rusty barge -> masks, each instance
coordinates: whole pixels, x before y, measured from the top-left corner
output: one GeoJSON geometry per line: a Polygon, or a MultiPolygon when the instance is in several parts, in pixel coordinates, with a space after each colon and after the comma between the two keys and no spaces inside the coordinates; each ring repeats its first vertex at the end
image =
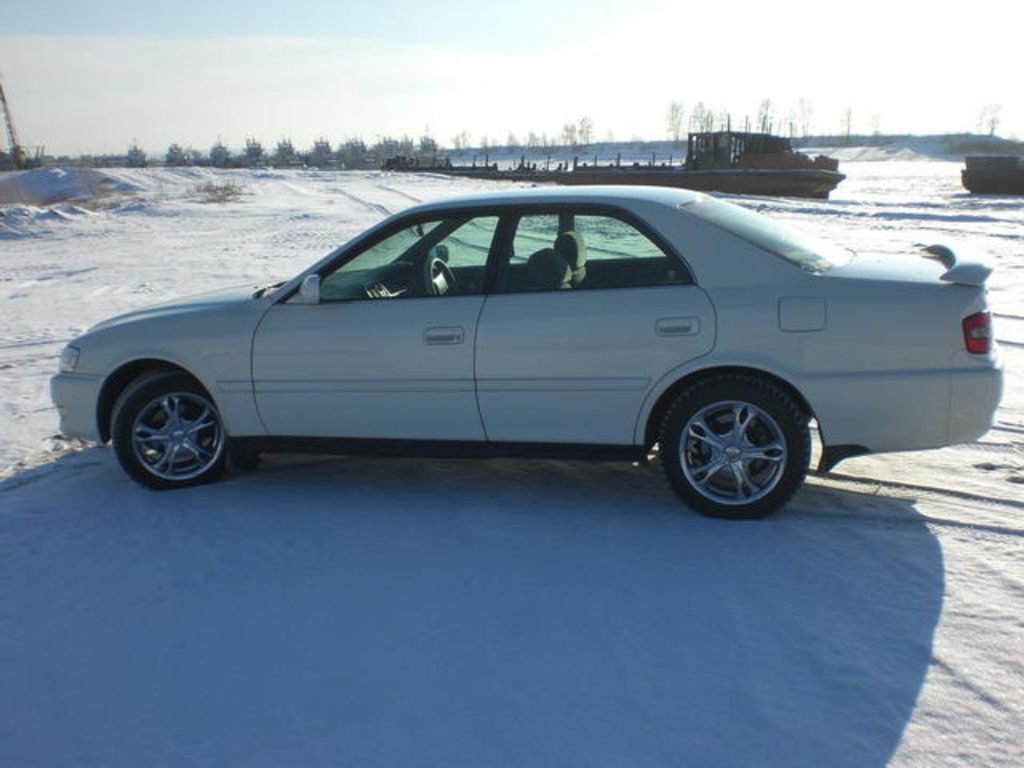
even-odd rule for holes
{"type": "Polygon", "coordinates": [[[965,159],[965,167],[961,172],[962,185],[974,194],[1024,195],[1024,156],[1008,155],[968,155],[965,159]]]}
{"type": "Polygon", "coordinates": [[[553,169],[526,162],[525,157],[514,167],[503,169],[489,162],[479,165],[453,165],[448,161],[422,163],[408,158],[392,158],[383,165],[386,170],[437,173],[481,179],[572,185],[653,185],[740,194],[801,197],[825,199],[845,177],[838,169],[838,160],[820,155],[814,158],[795,151],[789,139],[764,133],[719,131],[689,134],[686,161],[682,166],[654,162],[623,164],[619,159],[607,164],[579,162],[576,157],[571,164],[559,164],[553,169]]]}

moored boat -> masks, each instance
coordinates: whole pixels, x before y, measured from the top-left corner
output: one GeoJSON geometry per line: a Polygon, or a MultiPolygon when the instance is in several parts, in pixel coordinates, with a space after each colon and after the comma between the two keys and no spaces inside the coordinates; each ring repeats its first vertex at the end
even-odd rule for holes
{"type": "Polygon", "coordinates": [[[965,159],[965,168],[961,171],[962,185],[974,194],[1007,194],[1020,195],[1024,194],[1024,157],[1012,155],[968,155],[965,159]]]}
{"type": "Polygon", "coordinates": [[[681,166],[668,164],[642,163],[623,164],[619,159],[612,163],[559,163],[555,169],[541,168],[523,158],[512,168],[501,169],[488,161],[481,165],[454,165],[447,159],[425,163],[405,157],[392,158],[384,164],[386,170],[438,173],[472,178],[572,185],[651,185],[740,194],[805,197],[825,199],[845,177],[838,169],[838,160],[824,156],[812,157],[793,150],[790,139],[762,133],[721,131],[689,134],[686,162],[681,166]]]}

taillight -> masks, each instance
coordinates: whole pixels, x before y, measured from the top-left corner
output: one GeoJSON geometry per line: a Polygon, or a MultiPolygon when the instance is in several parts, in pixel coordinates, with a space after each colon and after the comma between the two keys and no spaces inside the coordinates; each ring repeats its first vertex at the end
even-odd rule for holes
{"type": "Polygon", "coordinates": [[[992,339],[991,312],[985,311],[973,314],[963,319],[962,324],[964,341],[967,351],[974,354],[986,354],[991,351],[992,339]]]}

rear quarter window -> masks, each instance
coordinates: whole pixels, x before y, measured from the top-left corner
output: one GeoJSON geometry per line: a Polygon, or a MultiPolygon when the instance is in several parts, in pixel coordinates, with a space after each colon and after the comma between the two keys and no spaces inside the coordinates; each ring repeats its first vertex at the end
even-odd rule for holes
{"type": "Polygon", "coordinates": [[[739,206],[709,197],[703,197],[695,202],[681,204],[680,209],[795,265],[810,272],[821,273],[849,262],[851,255],[849,251],[787,226],[771,218],[739,206]]]}

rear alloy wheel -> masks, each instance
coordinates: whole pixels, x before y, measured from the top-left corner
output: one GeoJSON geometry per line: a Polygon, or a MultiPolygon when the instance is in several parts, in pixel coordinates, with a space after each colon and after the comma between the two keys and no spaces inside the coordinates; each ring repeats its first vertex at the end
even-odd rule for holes
{"type": "Polygon", "coordinates": [[[226,455],[226,436],[218,410],[205,391],[188,375],[172,372],[157,372],[140,377],[125,390],[114,407],[112,422],[112,444],[120,464],[131,477],[142,484],[155,489],[169,489],[195,485],[210,481],[223,472],[226,455]]]}
{"type": "Polygon", "coordinates": [[[746,375],[721,375],[708,378],[684,390],[669,410],[663,422],[660,443],[663,468],[671,484],[688,505],[707,516],[734,519],[761,518],[773,513],[786,503],[805,479],[810,457],[810,437],[806,417],[787,394],[769,382],[746,375]]]}

